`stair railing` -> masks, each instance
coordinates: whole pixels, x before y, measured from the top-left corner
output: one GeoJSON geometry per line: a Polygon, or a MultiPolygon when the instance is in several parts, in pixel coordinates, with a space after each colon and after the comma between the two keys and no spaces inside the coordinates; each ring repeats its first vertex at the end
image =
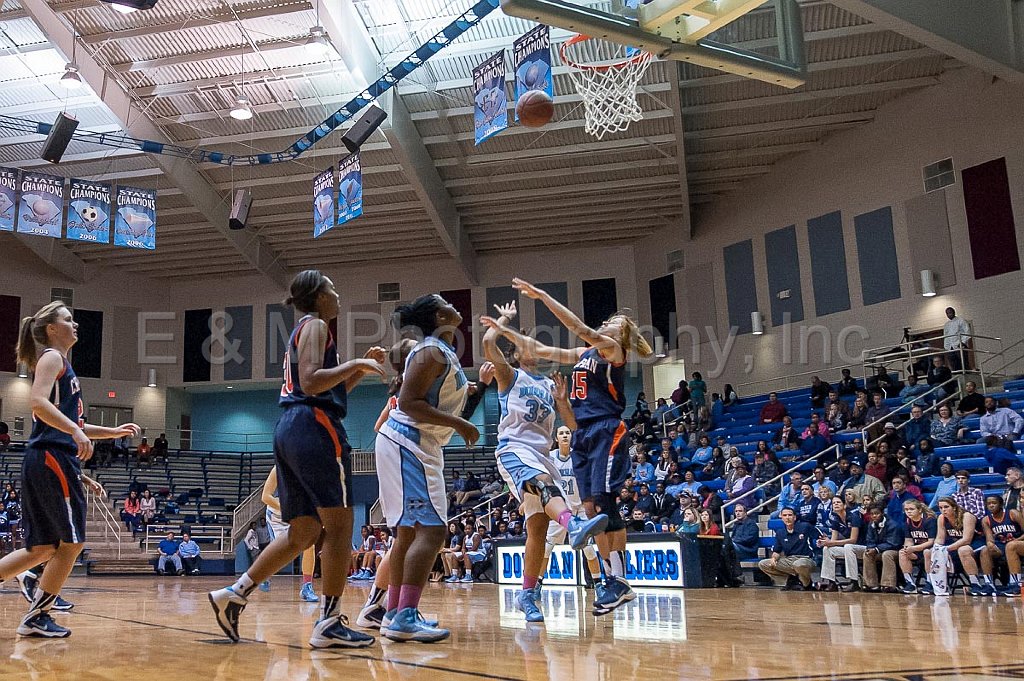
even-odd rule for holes
{"type": "Polygon", "coordinates": [[[87,500],[90,518],[94,520],[100,519],[103,524],[104,540],[109,542],[112,534],[117,546],[117,558],[121,558],[123,539],[120,530],[120,523],[108,506],[105,499],[86,486],[87,500]]]}

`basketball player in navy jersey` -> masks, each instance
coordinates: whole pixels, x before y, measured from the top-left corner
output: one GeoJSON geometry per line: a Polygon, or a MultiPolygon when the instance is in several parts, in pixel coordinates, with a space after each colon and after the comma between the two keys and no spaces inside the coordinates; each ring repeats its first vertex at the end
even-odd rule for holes
{"type": "Polygon", "coordinates": [[[358,648],[372,645],[374,638],[347,627],[347,619],[338,612],[350,562],[353,513],[351,506],[351,455],[342,421],[347,412],[347,394],[366,375],[384,376],[385,349],[372,347],[365,357],[341,363],[328,323],[339,315],[339,298],[332,281],[317,270],[307,270],[294,277],[286,303],[305,313],[291,333],[284,359],[284,381],[279,402],[284,409],[274,431],[274,450],[282,521],[288,524],[288,532],[277,536],[233,585],[208,594],[219,625],[232,641],[237,642],[239,617],[256,585],[275,574],[324,534],[321,551],[323,591],[319,616],[309,643],[313,648],[358,648]]]}
{"type": "MultiPolygon", "coordinates": [[[[981,522],[985,538],[985,545],[980,552],[981,569],[983,582],[976,588],[971,588],[971,596],[991,596],[1004,591],[996,589],[992,577],[996,560],[1005,556],[1009,564],[1009,556],[1007,548],[1011,543],[1020,539],[1024,533],[1024,523],[1018,510],[1005,511],[1003,499],[999,496],[991,495],[986,498],[986,513],[981,522]]],[[[1008,595],[1019,595],[1020,589],[1018,575],[1011,570],[1007,589],[1008,595]]]]}
{"type": "Polygon", "coordinates": [[[31,404],[34,423],[23,460],[21,505],[26,547],[0,558],[0,582],[45,562],[46,566],[35,587],[29,609],[16,631],[21,636],[63,638],[70,635],[70,630],[55,623],[49,614],[84,544],[86,505],[80,462],[88,461],[94,452],[91,440],[138,436],[141,430],[131,422],[112,429],[84,423],[80,384],[66,356],[77,340],[77,327],[70,310],[61,301],[55,301],[22,320],[16,353],[17,360],[32,370],[31,404]]]}
{"type": "Polygon", "coordinates": [[[556,382],[551,378],[537,374],[535,359],[514,349],[511,364],[498,347],[497,340],[517,313],[515,303],[496,307],[500,318],[481,317],[481,322],[487,329],[482,341],[485,357],[494,364],[502,416],[498,428],[498,446],[495,452],[499,470],[514,497],[522,506],[525,517],[526,543],[523,570],[523,589],[517,598],[517,606],[524,614],[527,622],[541,622],[544,618],[537,604],[540,596],[539,581],[544,571],[544,550],[549,521],[556,521],[567,533],[573,550],[581,550],[590,538],[607,527],[608,516],[599,514],[589,519],[575,516],[564,498],[558,469],[547,455],[557,411],[567,423],[575,425],[574,415],[567,401],[555,401],[556,382]]]}
{"type": "Polygon", "coordinates": [[[645,358],[654,352],[639,332],[636,322],[624,314],[615,314],[597,329],[592,329],[548,293],[519,278],[514,278],[513,287],[521,293],[544,304],[568,330],[587,343],[587,348],[564,349],[546,346],[533,339],[511,332],[516,346],[527,355],[563,364],[574,364],[569,390],[570,403],[578,426],[572,441],[573,462],[581,497],[589,518],[603,512],[609,516],[607,531],[594,537],[605,566],[606,579],[597,596],[593,611],[595,615],[605,615],[636,596],[625,579],[626,528],[614,502],[616,493],[624,483],[630,471],[628,428],[621,418],[626,405],[624,393],[625,366],[630,350],[645,358]]]}

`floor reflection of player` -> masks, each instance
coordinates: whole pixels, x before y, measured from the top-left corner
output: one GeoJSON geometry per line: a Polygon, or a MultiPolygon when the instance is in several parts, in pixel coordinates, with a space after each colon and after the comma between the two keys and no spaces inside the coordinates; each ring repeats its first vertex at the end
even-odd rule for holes
{"type": "Polygon", "coordinates": [[[582,549],[591,537],[604,530],[608,523],[607,515],[597,514],[589,520],[575,516],[564,498],[559,473],[548,453],[556,411],[565,421],[575,425],[564,378],[556,374],[557,380],[537,374],[536,358],[513,348],[511,364],[497,347],[497,340],[517,313],[514,301],[505,306],[496,306],[499,318],[482,317],[481,322],[488,328],[482,340],[485,357],[494,365],[502,416],[498,428],[498,446],[495,453],[500,473],[508,484],[511,492],[521,504],[526,518],[526,545],[523,569],[523,590],[517,601],[527,620],[533,622],[544,621],[537,603],[539,596],[539,580],[544,571],[544,548],[549,523],[554,520],[567,536],[574,550],[582,549]]]}
{"type": "Polygon", "coordinates": [[[587,348],[564,349],[545,345],[521,334],[506,331],[505,335],[526,355],[563,364],[574,364],[569,398],[578,426],[572,440],[573,461],[581,498],[588,514],[594,516],[598,509],[609,516],[608,530],[594,537],[604,563],[606,579],[597,592],[593,612],[597,615],[606,614],[635,597],[625,577],[626,530],[614,501],[614,496],[628,476],[630,465],[628,454],[629,439],[622,415],[625,408],[625,364],[631,351],[643,357],[652,356],[653,350],[639,332],[636,322],[624,314],[613,315],[597,329],[592,329],[571,311],[546,292],[516,277],[512,286],[521,293],[544,304],[570,332],[588,344],[587,348]]]}
{"type": "MultiPolygon", "coordinates": [[[[572,431],[567,425],[561,425],[556,432],[557,448],[550,451],[549,455],[560,476],[560,481],[566,501],[573,512],[579,514],[583,508],[580,498],[571,457],[571,444],[572,431]]],[[[551,521],[548,526],[544,566],[550,565],[550,558],[556,545],[564,544],[567,536],[565,529],[557,522],[551,521]]],[[[583,553],[587,561],[587,582],[588,586],[600,579],[600,568],[596,549],[591,543],[583,547],[583,553]]]]}

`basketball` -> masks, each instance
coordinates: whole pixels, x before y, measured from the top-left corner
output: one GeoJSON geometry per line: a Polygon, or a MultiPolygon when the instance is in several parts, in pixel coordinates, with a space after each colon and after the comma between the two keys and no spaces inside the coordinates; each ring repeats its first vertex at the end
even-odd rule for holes
{"type": "Polygon", "coordinates": [[[538,128],[547,124],[552,118],[554,114],[554,106],[552,98],[545,92],[541,90],[530,90],[520,96],[516,105],[516,113],[522,125],[532,128],[538,128]]]}

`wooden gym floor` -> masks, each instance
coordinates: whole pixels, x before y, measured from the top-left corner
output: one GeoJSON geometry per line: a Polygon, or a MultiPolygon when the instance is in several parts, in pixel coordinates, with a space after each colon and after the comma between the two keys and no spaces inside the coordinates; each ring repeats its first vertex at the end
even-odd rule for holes
{"type": "MultiPolygon", "coordinates": [[[[612,616],[596,619],[582,605],[593,597],[581,590],[552,587],[545,592],[546,625],[526,625],[513,605],[514,588],[489,585],[430,585],[424,597],[423,612],[438,615],[454,632],[452,641],[435,645],[383,643],[356,652],[310,651],[305,644],[318,606],[298,601],[298,580],[278,576],[269,594],[256,592],[241,620],[242,644],[229,645],[213,620],[205,591],[225,584],[223,578],[161,578],[153,577],[73,577],[63,595],[76,604],[74,612],[54,616],[75,632],[66,640],[18,639],[13,632],[26,606],[13,582],[0,587],[0,679],[143,679],[204,681],[237,679],[488,680],[495,679],[604,681],[689,679],[835,679],[923,681],[965,681],[1024,676],[1021,599],[972,599],[962,594],[948,599],[860,594],[785,593],[755,588],[686,591],[648,590],[612,616]]],[[[354,619],[368,587],[349,587],[342,609],[354,619]]]]}

